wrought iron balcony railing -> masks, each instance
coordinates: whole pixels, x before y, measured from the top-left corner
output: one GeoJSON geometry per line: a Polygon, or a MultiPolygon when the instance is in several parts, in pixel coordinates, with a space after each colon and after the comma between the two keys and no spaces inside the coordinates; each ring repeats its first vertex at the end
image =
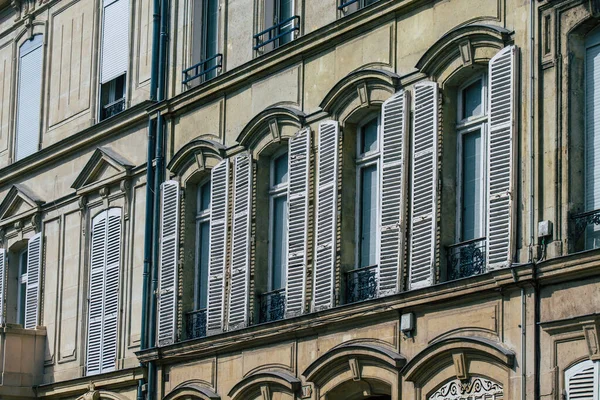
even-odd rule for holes
{"type": "Polygon", "coordinates": [[[300,28],[300,16],[293,16],[286,19],[281,22],[254,35],[254,44],[253,49],[257,51],[263,49],[268,45],[272,43],[274,48],[276,48],[286,43],[290,42],[293,38],[294,32],[299,32],[300,28]]]}
{"type": "Polygon", "coordinates": [[[362,301],[374,298],[377,296],[377,265],[373,266],[370,266],[357,269],[346,272],[346,303],[352,303],[362,301]]]}
{"type": "Polygon", "coordinates": [[[259,322],[261,323],[270,322],[283,319],[285,314],[286,296],[285,289],[281,289],[265,293],[260,296],[260,301],[259,322]]]}
{"type": "Polygon", "coordinates": [[[184,70],[183,71],[183,79],[182,83],[187,84],[197,79],[201,83],[214,78],[222,70],[222,64],[223,54],[217,54],[192,66],[184,70]]]}
{"type": "MultiPolygon", "coordinates": [[[[597,235],[598,241],[600,241],[600,209],[577,214],[570,217],[574,223],[574,228],[573,235],[574,243],[577,243],[581,237],[584,233],[593,234],[592,229],[597,226],[599,227],[597,235]]],[[[585,249],[592,249],[598,247],[594,243],[593,237],[586,238],[585,249]]]]}
{"type": "Polygon", "coordinates": [[[481,274],[485,272],[486,256],[486,238],[480,238],[467,241],[446,247],[447,255],[448,280],[453,280],[481,274]]]}
{"type": "Polygon", "coordinates": [[[125,98],[122,98],[103,106],[101,112],[101,120],[103,120],[111,117],[125,110],[125,98]]]}
{"type": "Polygon", "coordinates": [[[192,339],[204,337],[206,336],[207,318],[207,310],[205,309],[198,310],[186,313],[186,329],[187,339],[192,339]]]}
{"type": "Polygon", "coordinates": [[[342,11],[346,11],[345,9],[348,7],[356,4],[354,11],[361,9],[378,1],[380,0],[350,0],[343,3],[338,6],[338,9],[342,11]]]}

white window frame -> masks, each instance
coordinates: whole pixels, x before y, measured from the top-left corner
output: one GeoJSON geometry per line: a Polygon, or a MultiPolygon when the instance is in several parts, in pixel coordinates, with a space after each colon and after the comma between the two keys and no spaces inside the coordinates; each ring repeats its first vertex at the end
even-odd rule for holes
{"type": "MultiPolygon", "coordinates": [[[[194,310],[197,311],[201,309],[198,303],[200,292],[200,258],[201,254],[200,249],[201,245],[200,240],[200,226],[205,223],[209,223],[209,236],[210,234],[211,211],[212,197],[212,192],[211,194],[211,198],[207,209],[202,210],[200,209],[201,203],[201,189],[208,184],[209,194],[211,190],[211,182],[210,177],[202,181],[197,185],[196,196],[195,227],[195,241],[196,245],[195,247],[194,286],[194,310]]],[[[209,259],[209,263],[208,267],[210,275],[210,235],[208,242],[209,259]]],[[[207,294],[209,286],[208,282],[206,282],[207,288],[207,294]]],[[[206,301],[208,308],[208,297],[206,301]]]]}
{"type": "MultiPolygon", "coordinates": [[[[381,118],[380,113],[376,116],[373,115],[366,118],[357,126],[356,155],[356,159],[355,163],[356,175],[355,208],[355,261],[354,265],[355,269],[360,269],[360,252],[361,242],[360,237],[362,204],[361,199],[361,175],[364,168],[372,166],[376,166],[376,174],[378,182],[378,189],[380,189],[381,177],[380,155],[381,147],[381,118]],[[377,148],[366,153],[360,153],[363,146],[363,128],[374,120],[377,120],[377,148]]],[[[376,229],[377,234],[376,239],[376,263],[373,265],[365,266],[364,268],[374,267],[379,265],[380,261],[380,229],[376,229]]],[[[381,195],[380,190],[377,190],[375,203],[377,206],[377,214],[374,219],[379,222],[380,206],[380,199],[381,195]]]]}
{"type": "MultiPolygon", "coordinates": [[[[26,299],[27,291],[26,287],[28,282],[27,248],[26,246],[23,250],[19,251],[17,257],[18,257],[17,300],[17,315],[16,322],[24,327],[25,325],[25,310],[21,308],[22,300],[26,299]],[[25,288],[26,289],[22,290],[22,285],[25,284],[25,288]],[[26,271],[24,273],[21,271],[26,271]]],[[[24,303],[26,308],[25,301],[24,303]]]]}
{"type": "Polygon", "coordinates": [[[463,174],[463,144],[465,135],[475,131],[479,129],[481,136],[481,145],[482,155],[481,166],[483,173],[483,186],[481,192],[481,203],[484,208],[480,218],[480,223],[483,230],[482,239],[486,234],[486,209],[487,177],[488,173],[487,168],[487,128],[488,124],[487,95],[487,74],[480,74],[468,80],[460,86],[457,95],[456,137],[457,149],[457,155],[456,162],[457,166],[456,193],[456,222],[455,232],[456,242],[460,243],[465,240],[462,236],[463,220],[462,210],[463,174]],[[464,106],[463,101],[463,91],[478,80],[482,81],[481,89],[482,113],[475,117],[462,118],[464,106]]]}
{"type": "MultiPolygon", "coordinates": [[[[273,289],[273,256],[274,234],[274,200],[285,197],[287,199],[289,208],[288,190],[289,180],[289,161],[288,164],[288,180],[284,183],[274,184],[275,174],[275,161],[285,154],[287,153],[289,158],[288,146],[278,151],[270,158],[269,165],[269,198],[268,243],[268,292],[280,289],[273,289]]],[[[285,250],[284,268],[282,273],[287,283],[288,252],[285,250]]],[[[285,283],[281,289],[286,289],[285,283]]],[[[287,226],[283,229],[288,230],[287,226]]],[[[289,209],[285,211],[288,213],[289,209]]]]}

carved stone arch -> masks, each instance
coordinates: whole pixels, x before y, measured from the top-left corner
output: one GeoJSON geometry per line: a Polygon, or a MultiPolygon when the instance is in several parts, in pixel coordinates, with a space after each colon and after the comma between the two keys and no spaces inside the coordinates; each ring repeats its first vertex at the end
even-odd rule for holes
{"type": "Polygon", "coordinates": [[[224,145],[218,142],[208,139],[202,139],[198,138],[189,142],[177,151],[170,161],[167,167],[172,174],[178,177],[184,186],[188,181],[199,173],[209,170],[219,162],[226,156],[226,149],[224,145]]]}
{"type": "Polygon", "coordinates": [[[400,88],[400,77],[394,73],[386,70],[376,69],[368,68],[370,69],[362,69],[352,72],[335,84],[320,103],[322,110],[331,116],[332,119],[337,120],[344,126],[348,119],[359,110],[363,109],[368,110],[376,105],[380,105],[400,88]]]}
{"type": "Polygon", "coordinates": [[[265,400],[271,400],[273,393],[278,392],[285,394],[291,399],[299,398],[298,394],[301,387],[301,381],[296,377],[285,371],[260,371],[246,377],[236,384],[228,393],[228,397],[233,400],[252,400],[256,399],[265,400]]]}
{"type": "Polygon", "coordinates": [[[166,395],[163,400],[186,400],[190,399],[199,400],[220,400],[220,396],[210,388],[206,386],[203,382],[196,380],[191,380],[182,383],[177,386],[166,395]]]}
{"type": "Polygon", "coordinates": [[[315,398],[320,399],[330,395],[333,399],[339,394],[344,394],[345,398],[352,398],[365,395],[386,395],[393,399],[398,399],[400,369],[405,365],[406,359],[395,351],[378,343],[360,342],[346,342],[332,349],[320,357],[307,367],[303,374],[306,380],[313,383],[316,394],[315,398]]]}
{"type": "Polygon", "coordinates": [[[437,82],[443,87],[447,81],[463,68],[479,64],[485,64],[501,49],[507,46],[511,41],[511,32],[501,26],[481,24],[470,24],[453,29],[445,34],[427,50],[416,64],[418,70],[437,82]]]}
{"type": "Polygon", "coordinates": [[[129,400],[128,398],[122,395],[108,391],[100,390],[96,390],[95,386],[93,383],[89,385],[88,391],[76,400],[129,400]]]}

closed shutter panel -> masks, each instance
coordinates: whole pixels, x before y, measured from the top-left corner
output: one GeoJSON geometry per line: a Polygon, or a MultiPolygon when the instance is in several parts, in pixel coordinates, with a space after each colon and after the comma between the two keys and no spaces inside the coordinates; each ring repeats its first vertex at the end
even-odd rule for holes
{"type": "Polygon", "coordinates": [[[286,317],[299,315],[304,312],[307,251],[308,212],[309,200],[310,160],[311,136],[311,129],[304,129],[289,141],[289,169],[288,200],[289,204],[288,231],[288,259],[286,289],[286,317]]]}
{"type": "Polygon", "coordinates": [[[411,201],[412,205],[411,220],[409,288],[413,289],[431,285],[433,281],[433,268],[435,257],[436,208],[437,156],[438,104],[438,92],[437,85],[432,82],[428,82],[415,85],[415,107],[413,127],[412,156],[412,192],[411,201]]]}
{"type": "Polygon", "coordinates": [[[233,214],[231,270],[231,282],[228,319],[228,329],[238,329],[246,326],[248,322],[249,284],[250,235],[250,218],[252,183],[252,161],[249,153],[234,157],[234,193],[233,214]]]}
{"type": "Polygon", "coordinates": [[[102,372],[106,372],[114,370],[116,365],[117,349],[118,305],[119,279],[121,253],[121,210],[116,208],[107,210],[108,225],[107,223],[106,245],[105,299],[103,325],[102,364],[102,372]]]}
{"type": "Polygon", "coordinates": [[[380,252],[379,279],[379,297],[399,292],[399,275],[403,258],[402,253],[404,249],[404,227],[406,183],[405,159],[406,155],[406,112],[408,104],[408,94],[401,90],[382,105],[382,144],[381,161],[382,169],[381,173],[380,252]]]}
{"type": "Polygon", "coordinates": [[[339,135],[339,124],[335,121],[327,121],[320,124],[319,128],[318,151],[318,172],[317,195],[316,226],[316,240],[313,307],[314,312],[334,306],[335,269],[336,259],[337,200],[339,135]]]}
{"type": "Polygon", "coordinates": [[[4,325],[4,301],[5,297],[6,279],[6,253],[5,249],[0,249],[0,325],[4,325]]]}
{"type": "Polygon", "coordinates": [[[487,260],[488,268],[493,269],[509,266],[512,260],[514,200],[514,173],[513,164],[515,163],[514,150],[514,125],[516,117],[514,104],[515,100],[516,62],[517,47],[509,46],[500,51],[489,63],[489,104],[488,163],[488,178],[487,211],[488,215],[487,238],[487,260]]]}
{"type": "Polygon", "coordinates": [[[161,229],[159,282],[158,331],[158,345],[162,346],[174,343],[175,339],[177,302],[178,250],[179,232],[179,210],[180,190],[178,182],[174,181],[166,181],[161,186],[161,229]]]}
{"type": "Polygon", "coordinates": [[[20,54],[18,88],[17,118],[16,125],[16,140],[15,159],[19,160],[38,151],[40,138],[40,125],[42,97],[43,55],[43,35],[35,35],[33,40],[25,42],[20,49],[20,54]]]}
{"type": "Polygon", "coordinates": [[[572,367],[565,372],[565,379],[567,396],[567,400],[574,400],[578,399],[583,400],[600,400],[599,390],[600,392],[600,363],[589,360],[586,360],[572,367]]]}
{"type": "Polygon", "coordinates": [[[207,322],[207,334],[218,333],[222,331],[223,312],[224,302],[224,278],[226,261],[227,239],[228,204],[229,178],[229,160],[227,159],[222,161],[213,168],[211,172],[211,205],[210,238],[210,253],[209,276],[207,322]]]}
{"type": "Polygon", "coordinates": [[[129,4],[127,0],[104,0],[104,8],[102,34],[101,79],[102,84],[106,83],[127,72],[129,57],[129,4]]]}
{"type": "Polygon", "coordinates": [[[40,283],[42,268],[41,264],[42,258],[42,237],[40,232],[28,240],[27,269],[27,277],[25,315],[25,329],[35,329],[38,324],[38,320],[40,297],[40,283]]]}

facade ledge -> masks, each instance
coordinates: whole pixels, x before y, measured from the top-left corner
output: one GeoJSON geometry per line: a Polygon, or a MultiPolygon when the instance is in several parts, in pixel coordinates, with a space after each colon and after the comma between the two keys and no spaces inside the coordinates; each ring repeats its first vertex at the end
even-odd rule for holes
{"type": "Polygon", "coordinates": [[[571,279],[578,279],[598,275],[597,269],[600,264],[600,249],[595,249],[567,255],[540,262],[536,266],[537,279],[543,284],[550,284],[571,279]]]}

